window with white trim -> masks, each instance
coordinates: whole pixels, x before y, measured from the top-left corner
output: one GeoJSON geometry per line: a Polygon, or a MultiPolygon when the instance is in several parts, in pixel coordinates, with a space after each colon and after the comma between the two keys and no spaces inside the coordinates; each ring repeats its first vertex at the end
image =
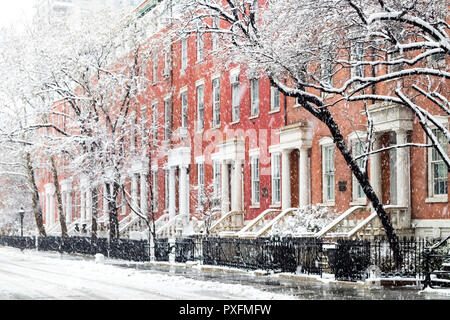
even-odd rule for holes
{"type": "Polygon", "coordinates": [[[164,138],[165,140],[169,140],[171,135],[172,127],[172,107],[171,100],[170,98],[166,98],[164,101],[164,108],[165,122],[164,138]]]}
{"type": "MultiPolygon", "coordinates": [[[[212,35],[212,50],[215,51],[219,50],[219,38],[220,36],[218,32],[213,32],[212,35]]],[[[217,17],[213,17],[212,21],[213,23],[212,27],[215,29],[219,29],[220,27],[220,21],[219,17],[215,16],[217,17]]]]}
{"type": "MultiPolygon", "coordinates": [[[[365,61],[364,60],[364,43],[359,41],[352,44],[352,60],[356,63],[365,61]]],[[[359,65],[352,68],[352,76],[359,77],[364,77],[364,65],[359,65]]]]}
{"type": "Polygon", "coordinates": [[[236,122],[239,121],[240,117],[240,97],[239,78],[239,74],[235,74],[233,75],[232,75],[230,80],[231,84],[231,92],[232,98],[231,96],[232,104],[232,122],[236,122]]]}
{"type": "Polygon", "coordinates": [[[216,78],[212,80],[213,102],[213,127],[221,126],[220,125],[220,78],[216,78]]]}
{"type": "Polygon", "coordinates": [[[181,113],[182,111],[181,118],[181,126],[185,128],[187,128],[188,122],[188,102],[187,91],[185,91],[181,93],[181,113]]]}
{"type": "Polygon", "coordinates": [[[186,69],[188,60],[188,40],[187,38],[183,38],[181,41],[181,68],[182,70],[186,69]]]}
{"type": "Polygon", "coordinates": [[[152,81],[154,85],[155,83],[156,85],[158,77],[157,74],[158,67],[157,69],[158,59],[157,53],[155,50],[153,53],[153,61],[152,68],[153,70],[152,81]]]}
{"type": "MultiPolygon", "coordinates": [[[[429,164],[428,162],[430,179],[429,180],[430,185],[429,190],[429,197],[447,197],[448,193],[448,173],[446,165],[444,161],[439,153],[435,147],[429,149],[429,164]]],[[[448,143],[446,142],[446,138],[443,132],[437,129],[432,129],[433,134],[435,135],[438,140],[440,145],[445,152],[447,152],[448,143]]]]}
{"type": "Polygon", "coordinates": [[[334,149],[335,149],[334,145],[322,145],[322,169],[323,197],[323,203],[334,202],[335,198],[335,178],[334,155],[334,149]]]}
{"type": "Polygon", "coordinates": [[[197,86],[197,131],[202,131],[204,128],[204,85],[201,85],[197,86]]]}
{"type": "Polygon", "coordinates": [[[203,60],[204,56],[204,38],[203,40],[204,35],[203,32],[197,32],[197,62],[199,62],[203,60]]]}
{"type": "MultiPolygon", "coordinates": [[[[359,183],[355,176],[352,173],[352,185],[353,201],[356,202],[365,202],[365,194],[362,187],[359,183]]],[[[364,142],[357,139],[353,139],[351,142],[352,148],[352,154],[354,158],[359,156],[363,154],[364,150],[364,142]]],[[[364,158],[359,158],[356,162],[359,167],[363,169],[364,163],[364,158]]]]}
{"type": "MultiPolygon", "coordinates": [[[[213,182],[214,198],[216,199],[220,199],[221,197],[221,193],[220,195],[221,189],[220,190],[221,185],[221,169],[220,162],[218,161],[213,161],[213,182]]],[[[216,201],[213,202],[216,203],[216,201]]]]}
{"type": "Polygon", "coordinates": [[[203,203],[205,196],[204,191],[204,163],[202,162],[197,164],[198,174],[198,199],[199,199],[198,203],[198,207],[201,208],[203,207],[203,203]]]}
{"type": "Polygon", "coordinates": [[[165,182],[165,209],[168,210],[169,206],[169,174],[170,174],[168,169],[166,169],[164,170],[165,176],[164,180],[165,182]]]}
{"type": "Polygon", "coordinates": [[[250,87],[251,103],[251,116],[257,116],[259,113],[259,79],[257,78],[253,78],[255,79],[251,79],[250,87]]]}
{"type": "Polygon", "coordinates": [[[153,195],[153,211],[156,212],[158,211],[158,172],[159,171],[155,170],[153,171],[152,172],[152,185],[153,191],[152,189],[153,195]]]}
{"type": "Polygon", "coordinates": [[[259,205],[260,201],[260,182],[259,161],[259,156],[255,156],[251,157],[251,175],[252,185],[251,183],[252,190],[251,197],[253,206],[254,205],[259,205]]]}
{"type": "Polygon", "coordinates": [[[280,93],[278,88],[277,87],[271,86],[271,106],[270,111],[273,111],[280,110],[280,93]]]}
{"type": "Polygon", "coordinates": [[[152,104],[152,131],[153,145],[155,145],[157,144],[158,134],[158,103],[157,101],[152,104]]]}
{"type": "Polygon", "coordinates": [[[271,167],[272,189],[272,204],[277,204],[281,202],[281,176],[280,165],[281,161],[280,154],[279,152],[275,153],[272,153],[271,158],[271,167]]]}

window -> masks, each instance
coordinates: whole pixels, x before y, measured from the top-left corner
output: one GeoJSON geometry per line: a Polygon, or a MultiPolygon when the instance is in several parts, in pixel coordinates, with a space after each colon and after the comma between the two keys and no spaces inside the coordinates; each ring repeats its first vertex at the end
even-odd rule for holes
{"type": "Polygon", "coordinates": [[[323,81],[325,85],[332,86],[333,84],[333,67],[331,63],[328,59],[323,59],[322,63],[321,64],[321,80],[323,81]]]}
{"type": "Polygon", "coordinates": [[[169,170],[167,169],[164,171],[165,175],[165,209],[167,210],[169,207],[169,170]]]}
{"type": "Polygon", "coordinates": [[[188,108],[187,91],[185,91],[181,93],[181,126],[185,128],[187,128],[188,120],[188,108]]]}
{"type": "Polygon", "coordinates": [[[251,12],[254,16],[254,20],[256,24],[257,21],[258,19],[258,10],[259,6],[258,4],[258,0],[253,0],[253,3],[251,5],[251,12]]]}
{"type": "Polygon", "coordinates": [[[204,128],[204,85],[201,85],[197,86],[197,131],[202,131],[204,128]]]}
{"type": "MultiPolygon", "coordinates": [[[[358,202],[365,202],[365,195],[362,187],[354,175],[352,175],[352,185],[353,197],[353,201],[358,202]]],[[[352,153],[353,157],[358,157],[358,156],[363,154],[364,150],[364,144],[363,142],[353,138],[352,143],[352,153]]],[[[364,159],[363,158],[359,158],[356,162],[360,168],[363,168],[364,163],[364,159]]]]}
{"type": "MultiPolygon", "coordinates": [[[[219,50],[219,33],[217,32],[213,32],[212,35],[212,50],[215,51],[219,50]]],[[[220,27],[220,21],[219,17],[213,17],[213,26],[211,26],[215,29],[219,29],[220,27]]]]}
{"type": "Polygon", "coordinates": [[[158,59],[156,51],[154,51],[153,54],[153,79],[152,77],[153,84],[156,84],[157,82],[158,77],[157,76],[157,67],[158,59]]]}
{"type": "Polygon", "coordinates": [[[199,163],[197,164],[198,172],[198,199],[199,199],[198,203],[198,207],[201,208],[203,207],[203,203],[205,195],[204,194],[204,163],[199,163]]]}
{"type": "Polygon", "coordinates": [[[251,79],[251,116],[257,116],[259,113],[259,79],[251,79]]]}
{"type": "Polygon", "coordinates": [[[276,204],[280,203],[281,199],[281,183],[280,162],[280,153],[273,153],[271,157],[272,183],[272,204],[276,204]]]}
{"type": "Polygon", "coordinates": [[[213,98],[213,126],[215,127],[220,126],[220,82],[219,78],[215,78],[212,82],[213,98]]]}
{"type": "Polygon", "coordinates": [[[271,86],[271,111],[275,111],[280,110],[280,96],[279,89],[273,86],[271,86]]]}
{"type": "Polygon", "coordinates": [[[152,124],[152,131],[153,141],[153,145],[156,145],[157,143],[158,135],[157,137],[158,131],[158,103],[156,102],[155,101],[152,105],[152,117],[153,115],[152,124]]]}
{"type": "MultiPolygon", "coordinates": [[[[153,200],[153,211],[156,212],[158,211],[158,172],[159,171],[155,170],[151,172],[153,173],[152,174],[153,200]]],[[[166,197],[167,199],[167,195],[166,193],[166,197]]]]}
{"type": "Polygon", "coordinates": [[[254,155],[251,159],[251,176],[252,182],[251,187],[252,185],[252,190],[251,197],[253,206],[254,205],[259,205],[260,201],[260,184],[259,163],[259,157],[254,155]]]}
{"type": "Polygon", "coordinates": [[[334,145],[323,145],[322,148],[322,167],[323,171],[322,175],[323,191],[323,202],[325,203],[330,202],[334,202],[335,196],[335,183],[334,152],[334,145]]]}
{"type": "MultiPolygon", "coordinates": [[[[446,165],[444,161],[440,155],[435,147],[429,151],[429,171],[430,179],[429,183],[431,184],[430,188],[430,197],[446,197],[448,194],[448,180],[447,176],[448,174],[446,165]]],[[[437,129],[431,130],[438,140],[441,147],[443,148],[444,152],[447,152],[447,145],[446,138],[443,132],[437,129]]]]}
{"type": "Polygon", "coordinates": [[[165,140],[169,140],[171,135],[172,127],[172,110],[171,102],[170,98],[166,98],[164,101],[164,108],[165,122],[164,138],[165,140]]]}
{"type": "Polygon", "coordinates": [[[168,51],[167,50],[164,54],[164,65],[163,76],[168,77],[170,74],[170,56],[168,51]]]}
{"type": "MultiPolygon", "coordinates": [[[[363,62],[364,60],[364,43],[362,42],[357,42],[353,44],[352,49],[352,60],[357,63],[359,62],[363,62]]],[[[358,77],[364,77],[364,65],[358,65],[353,68],[353,76],[358,77]]]]}
{"type": "Polygon", "coordinates": [[[188,42],[187,38],[183,38],[181,41],[181,68],[182,70],[186,69],[187,65],[188,57],[187,52],[188,54],[188,42]]]}
{"type": "Polygon", "coordinates": [[[220,199],[221,197],[221,193],[220,195],[221,189],[220,191],[221,181],[221,171],[220,162],[218,161],[213,161],[213,182],[214,198],[216,199],[220,199]]]}
{"type": "Polygon", "coordinates": [[[197,32],[197,62],[199,62],[203,60],[204,56],[204,43],[203,36],[204,36],[202,32],[197,32]]]}
{"type": "Polygon", "coordinates": [[[232,110],[232,122],[236,122],[239,121],[240,117],[240,101],[239,76],[240,75],[236,74],[231,76],[231,80],[232,110]]]}

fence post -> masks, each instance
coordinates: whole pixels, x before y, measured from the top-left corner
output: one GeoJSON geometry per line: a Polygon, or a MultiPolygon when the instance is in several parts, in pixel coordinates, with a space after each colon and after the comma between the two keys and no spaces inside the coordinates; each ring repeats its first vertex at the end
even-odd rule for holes
{"type": "Polygon", "coordinates": [[[425,262],[424,260],[425,265],[424,269],[425,277],[424,281],[424,285],[423,289],[430,287],[431,289],[431,283],[430,264],[430,255],[431,253],[429,248],[426,248],[424,252],[425,262]]]}
{"type": "Polygon", "coordinates": [[[175,261],[175,246],[176,240],[175,238],[172,238],[168,239],[168,241],[169,257],[169,261],[170,263],[174,263],[175,261]]]}

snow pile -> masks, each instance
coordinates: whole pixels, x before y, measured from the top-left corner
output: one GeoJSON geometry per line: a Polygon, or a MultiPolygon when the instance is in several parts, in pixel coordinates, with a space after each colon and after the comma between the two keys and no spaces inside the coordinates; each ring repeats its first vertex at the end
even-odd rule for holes
{"type": "Polygon", "coordinates": [[[271,233],[272,236],[285,236],[315,233],[319,231],[334,220],[339,215],[328,207],[314,205],[312,206],[307,206],[300,208],[294,212],[292,216],[286,217],[284,221],[282,220],[278,221],[273,227],[271,233]]]}

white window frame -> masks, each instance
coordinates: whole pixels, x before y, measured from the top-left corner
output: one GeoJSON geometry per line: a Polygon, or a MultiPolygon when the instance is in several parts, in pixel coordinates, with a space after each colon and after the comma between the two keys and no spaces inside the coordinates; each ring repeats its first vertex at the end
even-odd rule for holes
{"type": "Polygon", "coordinates": [[[212,79],[212,91],[213,111],[213,127],[219,127],[220,125],[220,77],[216,77],[212,79]]]}
{"type": "MultiPolygon", "coordinates": [[[[437,162],[443,162],[443,160],[439,161],[433,161],[433,152],[438,156],[440,155],[436,153],[434,146],[433,148],[427,148],[427,168],[428,196],[425,203],[448,202],[448,173],[446,169],[447,175],[447,179],[442,181],[447,181],[447,193],[441,194],[435,194],[434,190],[435,188],[435,178],[433,170],[433,164],[437,162]]],[[[448,123],[448,118],[444,116],[434,116],[443,126],[447,127],[448,123]]],[[[435,130],[438,128],[430,123],[429,122],[429,126],[431,130],[435,130]]],[[[444,150],[448,151],[448,147],[445,141],[445,135],[444,137],[444,150]]],[[[431,144],[431,141],[428,136],[427,137],[425,133],[425,138],[428,143],[431,144]]]]}
{"type": "Polygon", "coordinates": [[[250,88],[251,108],[251,117],[257,117],[259,114],[259,110],[260,100],[259,95],[260,83],[258,78],[254,78],[250,80],[250,88]]]}
{"type": "Polygon", "coordinates": [[[170,172],[168,168],[166,169],[164,169],[165,177],[165,210],[168,210],[169,208],[169,186],[170,172]]]}
{"type": "Polygon", "coordinates": [[[198,63],[203,61],[204,59],[204,34],[201,32],[197,32],[196,47],[197,45],[196,56],[196,62],[198,63]]]}
{"type": "Polygon", "coordinates": [[[158,170],[152,169],[152,185],[153,191],[152,189],[153,195],[153,203],[152,208],[153,206],[153,212],[157,212],[158,210],[158,170]]]}
{"type": "MultiPolygon", "coordinates": [[[[220,199],[221,197],[221,165],[220,161],[216,160],[213,160],[212,164],[213,170],[213,182],[214,198],[216,199],[220,199]]],[[[215,200],[214,203],[216,203],[215,200]]]]}
{"type": "Polygon", "coordinates": [[[232,123],[235,123],[240,121],[240,89],[239,76],[240,70],[233,70],[230,73],[231,96],[232,118],[232,123]]]}
{"type": "Polygon", "coordinates": [[[203,192],[205,191],[204,176],[205,171],[204,170],[204,160],[197,162],[197,183],[198,197],[197,206],[199,210],[202,210],[203,207],[202,206],[200,200],[203,192]]]}
{"type": "MultiPolygon", "coordinates": [[[[212,35],[212,51],[218,51],[220,46],[219,42],[220,38],[220,36],[218,32],[213,32],[212,35]]],[[[220,18],[216,16],[212,18],[212,27],[216,29],[220,29],[220,18]]]]}
{"type": "Polygon", "coordinates": [[[181,112],[181,127],[186,128],[187,128],[188,124],[188,95],[187,88],[180,92],[181,112]]]}
{"type": "Polygon", "coordinates": [[[164,97],[164,140],[168,141],[169,140],[170,140],[172,129],[172,103],[170,95],[169,97],[164,97]]]}
{"type": "Polygon", "coordinates": [[[325,137],[318,141],[320,146],[321,146],[322,156],[322,201],[324,205],[335,206],[335,195],[336,197],[335,188],[335,145],[331,137],[325,137]],[[330,179],[327,179],[332,175],[332,182],[331,187],[329,183],[330,179]],[[328,154],[329,156],[331,150],[331,159],[327,158],[328,154]],[[333,170],[329,170],[331,166],[333,170]]]}
{"type": "Polygon", "coordinates": [[[201,82],[196,84],[196,90],[197,110],[197,132],[202,132],[204,129],[204,109],[205,111],[204,104],[204,91],[205,87],[203,82],[201,82]],[[201,91],[201,95],[200,97],[200,93],[201,91]]]}
{"type": "Polygon", "coordinates": [[[270,95],[271,99],[270,110],[272,112],[281,110],[280,109],[280,93],[278,88],[274,86],[271,86],[270,89],[270,95]]]}
{"type": "MultiPolygon", "coordinates": [[[[358,41],[357,42],[353,42],[351,48],[352,60],[355,62],[363,62],[364,60],[364,42],[358,41]]],[[[364,65],[360,65],[352,68],[352,77],[364,77],[365,67],[364,65]]]]}
{"type": "MultiPolygon", "coordinates": [[[[365,143],[365,137],[366,133],[361,131],[355,131],[350,134],[348,138],[351,149],[352,156],[356,158],[360,153],[356,151],[360,148],[364,149],[365,143]]],[[[352,172],[352,201],[349,205],[366,205],[367,199],[363,190],[358,181],[352,172]]],[[[357,162],[359,166],[364,160],[364,158],[360,158],[357,162]]]]}
{"type": "Polygon", "coordinates": [[[273,152],[271,155],[271,176],[272,198],[272,205],[280,205],[281,203],[281,153],[279,152],[273,152]]]}
{"type": "Polygon", "coordinates": [[[259,154],[256,154],[250,157],[251,169],[251,198],[252,206],[256,207],[260,205],[260,169],[259,154]]]}
{"type": "Polygon", "coordinates": [[[158,73],[157,75],[158,67],[158,56],[156,50],[154,52],[153,50],[152,68],[152,84],[155,85],[157,84],[158,78],[158,73]]]}
{"type": "Polygon", "coordinates": [[[188,58],[188,39],[185,37],[181,39],[181,69],[184,70],[187,68],[188,58]]]}
{"type": "Polygon", "coordinates": [[[156,99],[152,104],[152,137],[153,145],[156,145],[158,140],[158,102],[156,99]]]}

